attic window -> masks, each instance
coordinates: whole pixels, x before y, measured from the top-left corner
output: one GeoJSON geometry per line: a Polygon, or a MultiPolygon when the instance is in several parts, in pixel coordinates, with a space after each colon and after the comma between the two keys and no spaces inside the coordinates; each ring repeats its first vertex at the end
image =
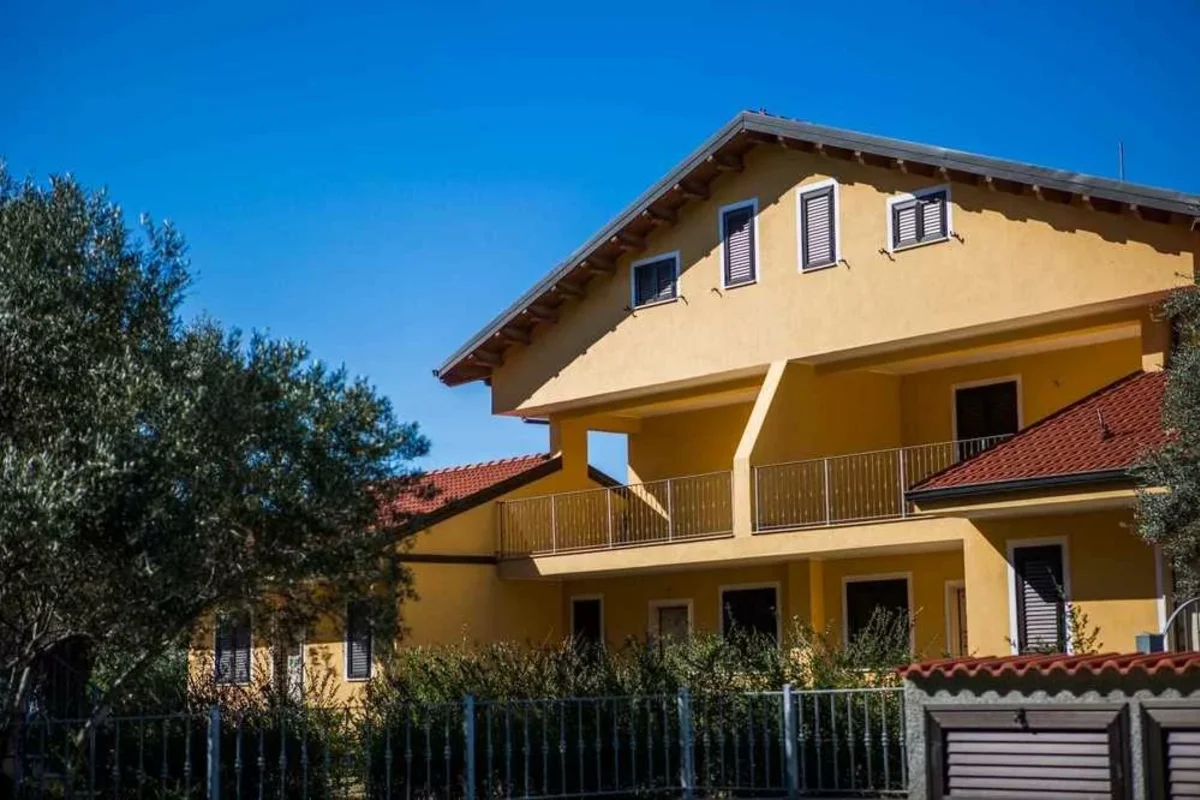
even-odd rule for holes
{"type": "Polygon", "coordinates": [[[888,204],[888,216],[889,250],[894,251],[948,239],[952,230],[948,186],[940,186],[889,199],[888,204]]]}
{"type": "Polygon", "coordinates": [[[679,253],[675,252],[635,262],[631,268],[632,290],[632,306],[636,308],[673,301],[678,295],[679,253]]]}

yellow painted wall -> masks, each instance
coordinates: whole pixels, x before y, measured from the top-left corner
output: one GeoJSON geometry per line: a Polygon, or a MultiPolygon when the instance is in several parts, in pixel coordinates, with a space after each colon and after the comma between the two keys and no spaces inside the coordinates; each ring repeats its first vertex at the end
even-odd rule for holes
{"type": "Polygon", "coordinates": [[[1056,537],[1066,537],[1071,602],[1090,617],[1091,626],[1100,627],[1100,651],[1131,651],[1136,633],[1158,630],[1154,558],[1153,549],[1134,533],[1131,511],[1113,511],[975,522],[974,529],[964,536],[964,565],[967,590],[967,614],[972,653],[979,655],[995,655],[1011,653],[1008,545],[1009,541],[1056,537]]]}
{"type": "Polygon", "coordinates": [[[563,404],[760,367],[773,361],[826,356],[875,345],[1124,301],[1192,282],[1197,239],[1182,226],[1167,226],[955,183],[951,188],[953,228],[960,238],[889,255],[880,251],[886,244],[886,200],[897,194],[938,184],[938,180],[772,147],[759,147],[747,154],[745,172],[718,177],[709,200],[688,204],[677,225],[651,233],[646,251],[623,257],[614,277],[593,279],[587,296],[563,309],[558,323],[538,328],[530,345],[510,348],[493,376],[493,406],[496,412],[545,410],[563,404]],[[796,189],[831,176],[840,180],[840,235],[844,264],[802,275],[797,270],[796,189]],[[720,287],[718,208],[751,197],[758,197],[759,283],[726,291],[720,287]],[[682,254],[681,301],[630,311],[630,261],[676,250],[682,254]]]}
{"type": "Polygon", "coordinates": [[[650,417],[643,420],[639,431],[628,436],[629,482],[651,481],[664,478],[698,474],[730,469],[738,443],[752,408],[752,403],[741,403],[733,405],[650,417]]]}
{"type": "MultiPolygon", "coordinates": [[[[904,573],[910,578],[911,612],[915,615],[914,646],[917,653],[925,657],[940,657],[946,649],[946,615],[945,594],[947,581],[964,579],[963,553],[956,551],[843,559],[818,562],[823,574],[825,622],[837,636],[844,637],[845,624],[844,601],[844,580],[849,577],[886,576],[898,577],[904,573]]],[[[973,632],[973,621],[968,615],[968,638],[973,632]]]]}
{"type": "Polygon", "coordinates": [[[1021,426],[1027,426],[1104,386],[1141,368],[1141,349],[1139,340],[1135,338],[901,376],[900,389],[905,445],[950,441],[955,438],[953,428],[953,387],[958,384],[1020,376],[1021,426]]]}

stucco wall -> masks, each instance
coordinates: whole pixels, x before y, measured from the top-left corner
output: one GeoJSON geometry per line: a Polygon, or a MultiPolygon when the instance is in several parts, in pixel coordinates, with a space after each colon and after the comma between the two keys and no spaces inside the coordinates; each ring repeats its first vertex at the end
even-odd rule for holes
{"type": "Polygon", "coordinates": [[[677,225],[652,233],[645,251],[622,258],[615,277],[594,279],[586,297],[563,308],[558,324],[538,328],[530,345],[512,347],[493,376],[493,407],[498,412],[545,410],[572,402],[762,366],[774,361],[829,356],[880,344],[941,335],[1085,307],[1106,307],[1188,283],[1195,267],[1196,238],[1183,227],[1169,226],[952,183],[951,211],[956,239],[894,254],[885,253],[888,197],[940,183],[934,179],[763,146],[748,154],[744,173],[721,176],[712,186],[711,199],[686,206],[677,225]],[[800,275],[797,268],[796,189],[829,177],[841,181],[839,221],[843,263],[829,269],[800,275]],[[759,283],[727,290],[720,287],[718,208],[751,197],[758,198],[759,283]],[[630,261],[677,250],[682,256],[681,301],[630,311],[630,261]]]}

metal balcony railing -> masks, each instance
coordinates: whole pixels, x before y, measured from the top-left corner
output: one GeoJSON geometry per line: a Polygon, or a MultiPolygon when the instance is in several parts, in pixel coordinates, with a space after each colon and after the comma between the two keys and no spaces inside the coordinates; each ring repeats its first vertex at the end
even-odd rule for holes
{"type": "Polygon", "coordinates": [[[635,484],[498,502],[499,550],[501,558],[626,547],[729,535],[732,531],[731,472],[725,471],[635,484]]]}
{"type": "Polygon", "coordinates": [[[766,531],[909,516],[915,510],[904,500],[905,492],[920,482],[957,462],[976,455],[1010,437],[1000,436],[936,443],[754,467],[755,530],[766,531]]]}

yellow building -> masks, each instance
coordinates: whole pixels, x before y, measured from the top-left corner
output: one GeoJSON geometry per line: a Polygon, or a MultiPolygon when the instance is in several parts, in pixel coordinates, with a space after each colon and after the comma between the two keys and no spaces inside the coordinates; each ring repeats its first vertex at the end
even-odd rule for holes
{"type": "MultiPolygon", "coordinates": [[[[1130,650],[1136,633],[1161,629],[1168,609],[1170,571],[1134,531],[1129,465],[1159,438],[1158,407],[1171,331],[1153,310],[1170,289],[1192,282],[1197,264],[1199,197],[745,112],[734,118],[448,358],[436,373],[447,386],[486,380],[495,413],[548,423],[551,474],[440,512],[412,552],[420,601],[404,605],[412,642],[556,638],[569,634],[615,642],[656,632],[752,627],[774,635],[793,617],[840,637],[852,637],[877,606],[902,608],[915,618],[914,645],[922,654],[1007,654],[1023,647],[1070,646],[1070,607],[1087,614],[1104,650],[1130,650]],[[599,431],[628,437],[628,472],[622,485],[607,485],[588,469],[588,433],[599,431]]],[[[346,663],[344,625],[330,633],[334,667],[346,663]]]]}

